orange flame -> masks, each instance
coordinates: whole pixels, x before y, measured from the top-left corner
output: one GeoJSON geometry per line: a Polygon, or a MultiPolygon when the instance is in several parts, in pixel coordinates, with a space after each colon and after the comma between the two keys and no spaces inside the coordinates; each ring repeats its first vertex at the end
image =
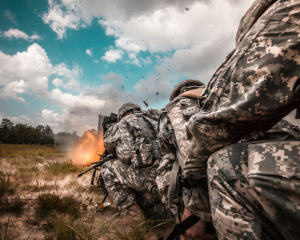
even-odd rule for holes
{"type": "Polygon", "coordinates": [[[86,131],[83,135],[69,152],[68,154],[69,156],[72,160],[74,164],[83,165],[87,163],[88,162],[94,162],[99,161],[100,157],[97,153],[101,155],[104,151],[103,141],[102,137],[98,137],[97,135],[90,132],[86,131]]]}

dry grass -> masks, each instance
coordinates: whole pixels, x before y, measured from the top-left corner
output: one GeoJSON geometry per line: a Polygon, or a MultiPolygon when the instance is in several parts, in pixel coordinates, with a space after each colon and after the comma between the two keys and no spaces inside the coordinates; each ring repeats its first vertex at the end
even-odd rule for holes
{"type": "MultiPolygon", "coordinates": [[[[95,204],[101,202],[106,192],[105,189],[90,186],[90,179],[92,172],[79,179],[72,178],[72,174],[87,170],[77,166],[67,159],[66,154],[53,147],[45,146],[15,145],[8,145],[0,144],[0,216],[3,220],[0,224],[0,240],[22,239],[21,236],[29,239],[44,240],[109,239],[113,240],[122,239],[129,240],[152,239],[157,239],[153,234],[159,232],[158,236],[162,236],[164,231],[154,227],[149,222],[136,227],[129,227],[121,226],[119,222],[118,211],[117,207],[113,204],[106,208],[101,212],[96,213],[95,204]],[[18,229],[21,229],[20,234],[16,234],[16,227],[10,223],[18,222],[18,229]],[[9,222],[8,217],[14,221],[9,222]]],[[[112,202],[110,195],[106,201],[112,202]]]]}
{"type": "Polygon", "coordinates": [[[4,144],[0,144],[0,157],[11,158],[21,157],[29,159],[34,159],[40,161],[40,157],[44,157],[50,159],[54,159],[60,157],[64,157],[65,155],[63,152],[62,154],[58,148],[57,148],[45,145],[24,145],[4,144]]]}
{"type": "Polygon", "coordinates": [[[86,239],[84,240],[90,240],[94,239],[94,238],[91,233],[92,233],[92,228],[90,224],[85,223],[83,219],[78,219],[74,221],[73,219],[66,217],[55,217],[48,219],[47,224],[50,231],[50,232],[45,238],[45,240],[78,240],[86,239]]]}
{"type": "Polygon", "coordinates": [[[51,174],[51,175],[56,176],[64,174],[74,173],[78,173],[84,169],[74,164],[73,165],[72,160],[66,160],[64,161],[60,161],[50,162],[50,163],[45,165],[45,171],[46,171],[51,174]]]}
{"type": "Polygon", "coordinates": [[[37,215],[41,217],[45,217],[51,215],[56,212],[61,213],[72,215],[74,217],[78,216],[79,214],[80,205],[77,200],[72,197],[73,196],[68,196],[61,198],[55,194],[40,194],[36,201],[37,206],[36,207],[36,211],[37,215]]]}
{"type": "Polygon", "coordinates": [[[19,234],[16,228],[11,224],[10,220],[9,218],[6,222],[2,223],[0,221],[0,240],[15,240],[17,238],[19,234]]]}
{"type": "Polygon", "coordinates": [[[15,193],[18,186],[16,183],[12,183],[10,178],[11,177],[6,174],[2,172],[0,172],[0,199],[6,195],[11,195],[15,193]]]}
{"type": "Polygon", "coordinates": [[[51,185],[47,184],[44,182],[43,184],[38,182],[37,180],[36,183],[33,184],[23,185],[21,188],[22,191],[39,192],[43,192],[48,191],[55,189],[56,186],[55,185],[51,185]]]}

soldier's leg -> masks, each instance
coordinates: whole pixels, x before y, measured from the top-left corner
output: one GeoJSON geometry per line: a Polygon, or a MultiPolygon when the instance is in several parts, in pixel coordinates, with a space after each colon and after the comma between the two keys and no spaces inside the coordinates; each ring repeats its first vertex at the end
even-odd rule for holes
{"type": "Polygon", "coordinates": [[[298,173],[287,170],[292,168],[297,169],[300,165],[300,161],[296,154],[300,148],[300,142],[271,142],[269,143],[255,143],[235,144],[227,147],[217,152],[211,156],[208,165],[208,170],[210,198],[213,220],[220,239],[297,239],[300,234],[299,223],[300,225],[300,199],[299,194],[300,183],[298,173]],[[292,172],[288,177],[281,172],[292,172]]]}
{"type": "Polygon", "coordinates": [[[101,175],[103,178],[105,185],[105,187],[109,193],[116,206],[118,206],[119,210],[122,210],[127,208],[137,203],[138,201],[135,193],[132,189],[124,187],[121,182],[122,182],[122,176],[121,174],[117,174],[115,164],[119,161],[115,161],[114,163],[111,162],[107,162],[102,166],[101,171],[101,175]]]}
{"type": "Polygon", "coordinates": [[[221,240],[253,239],[257,240],[261,239],[262,228],[261,225],[252,213],[236,199],[237,192],[229,184],[230,181],[238,181],[237,176],[230,161],[227,148],[224,148],[211,156],[208,163],[208,181],[210,200],[210,204],[214,226],[218,235],[218,239],[221,240]]]}

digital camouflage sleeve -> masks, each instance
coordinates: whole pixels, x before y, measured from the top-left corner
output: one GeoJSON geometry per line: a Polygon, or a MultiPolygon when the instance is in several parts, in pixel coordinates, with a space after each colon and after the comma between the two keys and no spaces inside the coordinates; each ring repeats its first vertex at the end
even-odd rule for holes
{"type": "Polygon", "coordinates": [[[292,91],[300,73],[300,0],[258,1],[253,4],[242,20],[237,37],[237,47],[226,60],[224,64],[220,67],[210,81],[202,96],[202,107],[199,113],[191,117],[187,125],[188,131],[188,154],[183,174],[187,178],[200,179],[206,179],[206,170],[208,157],[216,151],[232,143],[236,142],[249,133],[269,129],[295,108],[299,102],[299,94],[292,91]]]}

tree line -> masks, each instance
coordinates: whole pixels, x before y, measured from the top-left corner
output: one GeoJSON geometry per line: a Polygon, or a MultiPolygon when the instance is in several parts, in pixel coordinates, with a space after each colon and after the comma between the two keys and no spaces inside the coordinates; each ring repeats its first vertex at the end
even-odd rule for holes
{"type": "Polygon", "coordinates": [[[14,123],[8,119],[7,118],[3,118],[0,127],[0,143],[11,144],[32,144],[49,145],[53,145],[54,143],[54,136],[52,129],[47,125],[45,126],[39,125],[35,128],[26,124],[18,124],[14,125],[14,123]]]}

